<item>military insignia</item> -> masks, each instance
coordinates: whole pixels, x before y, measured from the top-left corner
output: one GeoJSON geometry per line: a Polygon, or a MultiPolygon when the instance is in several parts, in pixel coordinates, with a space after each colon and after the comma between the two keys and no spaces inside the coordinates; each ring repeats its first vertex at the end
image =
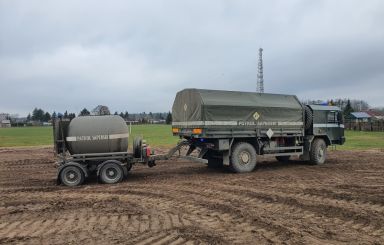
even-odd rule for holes
{"type": "Polygon", "coordinates": [[[256,111],[253,115],[253,118],[256,120],[258,120],[260,116],[261,115],[257,112],[256,111]]]}

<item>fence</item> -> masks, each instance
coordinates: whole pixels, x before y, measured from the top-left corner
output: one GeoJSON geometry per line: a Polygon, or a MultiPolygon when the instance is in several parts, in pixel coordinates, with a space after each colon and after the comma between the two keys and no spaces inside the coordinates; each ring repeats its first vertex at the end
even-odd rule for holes
{"type": "Polygon", "coordinates": [[[345,129],[357,131],[384,131],[384,120],[376,120],[378,121],[364,122],[346,121],[344,125],[345,125],[345,129]]]}

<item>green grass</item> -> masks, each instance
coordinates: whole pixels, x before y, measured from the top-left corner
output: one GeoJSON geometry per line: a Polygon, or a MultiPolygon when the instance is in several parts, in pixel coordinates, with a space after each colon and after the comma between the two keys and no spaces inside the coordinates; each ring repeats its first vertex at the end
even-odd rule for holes
{"type": "MultiPolygon", "coordinates": [[[[52,144],[52,127],[24,127],[22,128],[0,128],[0,147],[27,146],[50,145],[52,144]]],[[[174,137],[171,132],[171,125],[132,125],[132,133],[130,139],[130,146],[135,136],[141,136],[146,140],[149,145],[156,147],[162,146],[163,147],[168,147],[173,146],[178,142],[178,137],[174,137]]],[[[346,140],[345,146],[337,146],[337,149],[353,150],[384,149],[384,132],[369,132],[347,131],[345,132],[346,140]]]]}
{"type": "Polygon", "coordinates": [[[157,147],[162,146],[166,147],[175,146],[179,138],[175,136],[174,137],[172,133],[171,126],[169,125],[133,125],[130,140],[130,145],[132,146],[133,139],[137,136],[142,136],[150,146],[155,146],[157,147]]]}
{"type": "Polygon", "coordinates": [[[48,145],[52,145],[52,127],[16,127],[14,128],[0,128],[0,147],[26,146],[48,145]]]}
{"type": "Polygon", "coordinates": [[[356,150],[378,149],[384,150],[384,132],[375,132],[355,131],[351,131],[347,130],[345,131],[346,143],[342,146],[337,146],[337,149],[356,150]]]}
{"type": "MultiPolygon", "coordinates": [[[[53,138],[52,127],[21,127],[17,128],[0,128],[0,147],[28,146],[51,145],[53,144],[53,138]]],[[[178,138],[173,136],[171,130],[171,125],[132,125],[132,132],[130,142],[131,146],[135,136],[142,136],[146,140],[149,145],[159,147],[157,146],[162,146],[166,147],[173,146],[178,142],[178,138]]]]}

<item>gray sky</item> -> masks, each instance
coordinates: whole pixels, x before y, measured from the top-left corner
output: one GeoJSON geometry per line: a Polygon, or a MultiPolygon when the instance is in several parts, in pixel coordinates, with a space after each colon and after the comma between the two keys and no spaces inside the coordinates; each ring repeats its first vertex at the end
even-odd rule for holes
{"type": "Polygon", "coordinates": [[[171,109],[176,92],[186,87],[248,91],[255,91],[256,85],[258,49],[261,45],[264,49],[265,92],[295,94],[301,99],[349,98],[366,100],[372,106],[384,106],[384,0],[330,0],[326,1],[292,0],[249,1],[243,0],[222,1],[216,0],[195,0],[79,1],[34,1],[0,0],[0,112],[17,113],[24,116],[36,107],[52,112],[68,110],[77,113],[84,107],[91,109],[100,104],[108,105],[111,111],[148,112],[167,111],[171,109]]]}

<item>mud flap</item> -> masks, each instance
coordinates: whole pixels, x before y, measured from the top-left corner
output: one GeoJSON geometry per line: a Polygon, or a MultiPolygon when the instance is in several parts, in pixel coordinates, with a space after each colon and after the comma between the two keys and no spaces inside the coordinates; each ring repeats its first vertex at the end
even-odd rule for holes
{"type": "Polygon", "coordinates": [[[230,161],[229,157],[230,155],[229,153],[231,152],[227,151],[224,151],[223,154],[223,165],[226,166],[230,166],[230,161]]]}

